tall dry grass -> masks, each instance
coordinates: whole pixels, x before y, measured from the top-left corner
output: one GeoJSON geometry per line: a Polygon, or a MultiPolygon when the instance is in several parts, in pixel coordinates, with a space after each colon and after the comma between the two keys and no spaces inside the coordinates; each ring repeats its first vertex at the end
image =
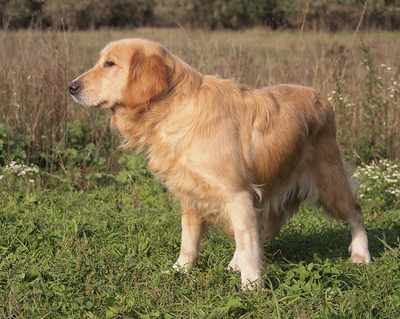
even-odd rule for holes
{"type": "Polygon", "coordinates": [[[94,64],[101,48],[109,41],[126,37],[145,37],[161,42],[171,51],[205,74],[215,74],[257,87],[288,83],[312,86],[329,97],[336,111],[340,143],[347,156],[355,160],[369,161],[378,157],[398,159],[400,148],[399,78],[400,38],[398,34],[376,32],[364,33],[353,42],[355,36],[350,33],[303,33],[301,39],[297,33],[275,32],[259,29],[237,32],[229,31],[207,32],[176,29],[140,29],[132,31],[116,31],[110,30],[79,32],[63,32],[19,31],[3,33],[0,39],[0,96],[1,122],[11,128],[13,132],[27,137],[29,142],[26,147],[30,157],[36,158],[37,162],[51,170],[62,164],[63,148],[68,148],[69,124],[77,120],[83,123],[83,134],[79,141],[83,147],[92,141],[95,145],[94,154],[105,151],[110,153],[117,143],[111,136],[108,127],[108,113],[85,109],[73,103],[69,96],[67,87],[70,80],[94,64]]]}

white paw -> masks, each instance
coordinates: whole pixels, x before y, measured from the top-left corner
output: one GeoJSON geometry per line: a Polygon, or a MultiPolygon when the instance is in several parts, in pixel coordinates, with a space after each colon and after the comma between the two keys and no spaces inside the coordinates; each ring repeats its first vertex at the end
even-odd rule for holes
{"type": "Polygon", "coordinates": [[[367,247],[362,247],[362,245],[357,245],[351,244],[349,247],[349,252],[351,256],[352,261],[355,263],[361,263],[368,264],[371,260],[370,253],[367,247]]]}
{"type": "Polygon", "coordinates": [[[227,266],[226,270],[230,272],[240,272],[239,261],[238,257],[238,253],[235,251],[234,255],[228,266],[227,266]]]}
{"type": "Polygon", "coordinates": [[[230,272],[231,273],[240,272],[240,269],[237,267],[232,267],[228,266],[227,268],[226,266],[226,271],[230,272]]]}
{"type": "Polygon", "coordinates": [[[251,291],[260,289],[264,288],[264,282],[261,278],[257,278],[259,279],[252,281],[248,280],[245,282],[241,284],[241,287],[242,291],[251,291]]]}
{"type": "Polygon", "coordinates": [[[239,266],[235,263],[233,263],[231,262],[226,268],[227,271],[230,272],[240,272],[240,270],[239,266]]]}

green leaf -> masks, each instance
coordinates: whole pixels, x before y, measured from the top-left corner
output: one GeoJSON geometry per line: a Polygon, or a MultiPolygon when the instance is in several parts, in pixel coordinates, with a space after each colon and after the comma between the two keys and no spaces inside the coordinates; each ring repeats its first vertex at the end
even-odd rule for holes
{"type": "Polygon", "coordinates": [[[150,314],[150,317],[160,317],[161,315],[161,314],[158,310],[154,310],[156,311],[152,311],[150,314]]]}
{"type": "Polygon", "coordinates": [[[117,307],[109,307],[109,311],[110,309],[113,313],[118,314],[120,311],[121,310],[117,307]]]}
{"type": "Polygon", "coordinates": [[[241,299],[233,298],[235,299],[231,299],[228,301],[226,306],[230,308],[232,307],[233,308],[244,308],[243,303],[242,305],[241,299]]]}
{"type": "Polygon", "coordinates": [[[106,307],[111,307],[113,306],[115,302],[115,298],[113,297],[109,297],[106,302],[106,307]]]}
{"type": "Polygon", "coordinates": [[[76,302],[72,302],[71,305],[72,309],[76,309],[74,310],[80,309],[80,307],[78,303],[76,302]]]}
{"type": "Polygon", "coordinates": [[[85,303],[85,308],[89,310],[93,307],[93,303],[89,301],[88,301],[86,302],[85,303]]]}

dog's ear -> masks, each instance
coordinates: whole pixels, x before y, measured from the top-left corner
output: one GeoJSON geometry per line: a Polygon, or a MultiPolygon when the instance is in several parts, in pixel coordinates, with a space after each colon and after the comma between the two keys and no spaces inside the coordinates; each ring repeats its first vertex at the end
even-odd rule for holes
{"type": "Polygon", "coordinates": [[[125,103],[127,107],[131,107],[133,108],[140,105],[147,104],[161,95],[168,89],[168,67],[163,60],[161,56],[153,55],[147,56],[142,52],[136,52],[131,59],[130,67],[125,95],[125,103]]]}

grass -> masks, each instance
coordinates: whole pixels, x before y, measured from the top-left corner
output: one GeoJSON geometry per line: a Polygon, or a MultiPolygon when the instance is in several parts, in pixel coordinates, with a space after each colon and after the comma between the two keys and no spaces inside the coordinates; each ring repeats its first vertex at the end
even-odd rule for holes
{"type": "MultiPolygon", "coordinates": [[[[302,207],[301,212],[288,222],[277,239],[264,245],[265,267],[263,274],[266,286],[263,290],[245,293],[240,290],[240,274],[225,271],[234,250],[234,241],[215,229],[210,229],[202,244],[203,249],[196,267],[187,274],[172,271],[172,266],[179,254],[180,238],[179,205],[172,195],[166,193],[162,184],[147,174],[136,174],[137,178],[99,184],[97,180],[82,190],[67,181],[54,182],[46,188],[39,186],[42,173],[29,176],[10,173],[1,179],[0,236],[0,316],[18,318],[251,318],[270,316],[280,318],[396,318],[400,313],[400,241],[400,210],[381,209],[370,199],[371,190],[361,197],[364,208],[373,262],[369,266],[353,264],[348,256],[347,247],[350,242],[348,226],[325,217],[319,210],[302,207]],[[171,270],[168,275],[162,270],[171,270]]],[[[379,196],[384,204],[389,194],[378,186],[372,196],[379,196]]],[[[372,180],[364,168],[362,183],[366,185],[372,180]]],[[[378,168],[369,168],[373,177],[378,168]]]]}

